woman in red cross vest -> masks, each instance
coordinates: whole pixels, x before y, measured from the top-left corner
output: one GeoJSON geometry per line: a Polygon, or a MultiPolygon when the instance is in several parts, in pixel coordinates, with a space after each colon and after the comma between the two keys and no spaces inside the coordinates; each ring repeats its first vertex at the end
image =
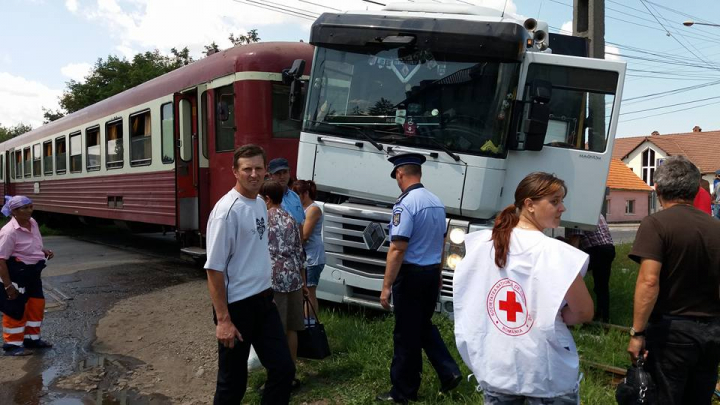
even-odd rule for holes
{"type": "Polygon", "coordinates": [[[575,344],[567,326],[590,321],[593,316],[593,302],[583,281],[588,263],[588,255],[574,247],[544,235],[543,230],[558,227],[565,208],[563,202],[567,191],[563,181],[550,174],[538,172],[529,175],[522,180],[515,191],[515,202],[499,214],[492,229],[471,233],[465,237],[466,256],[454,272],[455,336],[459,352],[473,373],[484,393],[486,405],[499,404],[579,404],[579,360],[575,344]]]}
{"type": "Polygon", "coordinates": [[[53,346],[40,338],[40,330],[43,319],[45,304],[40,273],[45,266],[45,262],[54,256],[53,251],[44,249],[37,222],[32,218],[33,202],[25,196],[6,197],[6,202],[2,209],[3,215],[13,217],[0,231],[0,279],[3,289],[0,293],[0,309],[3,313],[3,348],[5,356],[22,356],[32,354],[28,348],[44,349],[53,346]]]}

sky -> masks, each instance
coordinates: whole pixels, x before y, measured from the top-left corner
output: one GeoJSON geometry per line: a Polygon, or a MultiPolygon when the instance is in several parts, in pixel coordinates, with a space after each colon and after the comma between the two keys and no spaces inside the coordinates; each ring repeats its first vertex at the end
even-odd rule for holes
{"type": "MultiPolygon", "coordinates": [[[[382,7],[362,0],[1,0],[0,7],[0,125],[12,126],[22,122],[37,127],[42,125],[42,108],[58,109],[58,99],[69,80],[82,81],[98,59],[113,55],[130,58],[136,53],[157,49],[166,54],[173,48],[189,47],[192,57],[200,58],[205,45],[215,42],[222,48],[230,47],[229,33],[240,34],[256,28],[262,41],[308,41],[312,20],[323,11],[378,9],[382,7]]],[[[720,25],[720,9],[714,0],[697,0],[682,2],[666,0],[606,0],[606,58],[625,61],[628,67],[617,137],[649,135],[653,130],[665,134],[691,131],[696,124],[705,131],[720,130],[720,63],[720,26],[683,26],[682,22],[688,20],[720,25]]],[[[547,22],[551,32],[571,33],[573,0],[431,0],[437,3],[469,3],[499,8],[522,17],[533,17],[547,22]]]]}

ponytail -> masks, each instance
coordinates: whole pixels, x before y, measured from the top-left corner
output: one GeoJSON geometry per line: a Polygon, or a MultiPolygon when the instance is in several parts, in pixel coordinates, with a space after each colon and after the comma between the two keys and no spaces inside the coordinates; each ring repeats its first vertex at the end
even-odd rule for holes
{"type": "Polygon", "coordinates": [[[292,184],[292,188],[299,196],[307,192],[311,200],[315,200],[317,192],[317,188],[315,182],[311,180],[297,180],[292,184]]]}
{"type": "Polygon", "coordinates": [[[520,218],[517,212],[517,208],[513,203],[504,209],[496,218],[492,233],[493,244],[495,251],[495,264],[500,268],[504,268],[507,263],[507,259],[509,252],[510,237],[513,229],[518,223],[520,218]]]}

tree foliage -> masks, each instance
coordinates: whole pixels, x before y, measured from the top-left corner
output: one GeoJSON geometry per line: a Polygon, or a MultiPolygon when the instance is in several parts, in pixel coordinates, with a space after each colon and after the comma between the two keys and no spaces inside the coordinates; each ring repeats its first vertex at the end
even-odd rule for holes
{"type": "Polygon", "coordinates": [[[21,123],[14,126],[5,127],[0,123],[0,143],[5,141],[32,130],[32,126],[21,123]]]}
{"type": "MultiPolygon", "coordinates": [[[[61,109],[56,111],[43,108],[44,121],[47,123],[91,105],[157,77],[193,62],[188,47],[182,49],[172,48],[169,55],[163,55],[157,50],[137,54],[130,60],[111,55],[104,59],[98,59],[91,71],[82,82],[73,80],[66,83],[67,87],[59,101],[61,109]]],[[[255,28],[237,37],[230,33],[229,39],[235,46],[261,41],[255,28]]],[[[216,43],[212,42],[203,52],[206,56],[221,50],[216,43]]]]}

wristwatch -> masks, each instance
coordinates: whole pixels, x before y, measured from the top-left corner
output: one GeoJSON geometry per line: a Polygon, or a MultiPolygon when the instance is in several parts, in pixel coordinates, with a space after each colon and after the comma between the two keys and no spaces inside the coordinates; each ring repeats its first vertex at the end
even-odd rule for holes
{"type": "Polygon", "coordinates": [[[638,331],[633,328],[631,328],[630,331],[630,336],[633,337],[644,337],[645,335],[645,331],[638,331]]]}

